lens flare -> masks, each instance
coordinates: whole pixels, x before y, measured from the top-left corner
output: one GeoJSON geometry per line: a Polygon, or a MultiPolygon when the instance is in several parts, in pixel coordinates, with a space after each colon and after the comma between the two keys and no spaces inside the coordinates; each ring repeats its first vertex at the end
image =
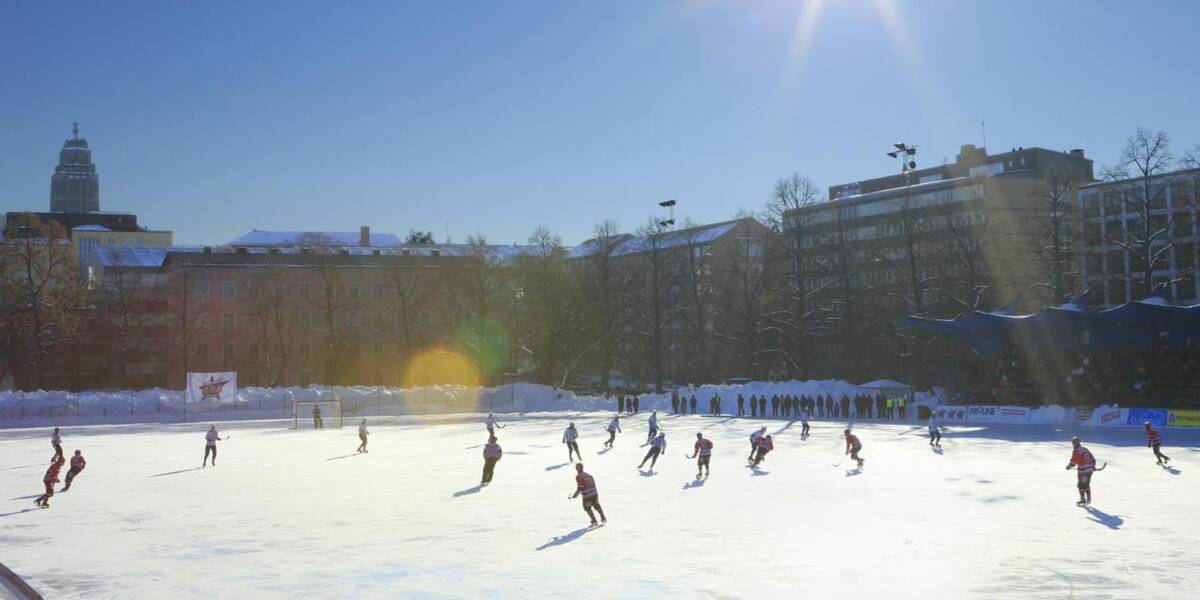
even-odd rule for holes
{"type": "Polygon", "coordinates": [[[485,378],[504,369],[508,365],[510,350],[509,337],[504,327],[498,321],[488,318],[471,318],[462,323],[455,334],[453,347],[456,352],[471,357],[480,375],[485,378]]]}
{"type": "Polygon", "coordinates": [[[411,388],[438,385],[456,385],[475,387],[482,383],[479,371],[470,359],[458,353],[441,349],[425,350],[416,355],[409,363],[405,371],[403,382],[404,387],[411,388]]]}

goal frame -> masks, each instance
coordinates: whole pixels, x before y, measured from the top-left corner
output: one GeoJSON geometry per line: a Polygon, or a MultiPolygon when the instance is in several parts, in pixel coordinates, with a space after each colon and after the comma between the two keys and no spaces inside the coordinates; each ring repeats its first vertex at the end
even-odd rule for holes
{"type": "Polygon", "coordinates": [[[332,407],[327,413],[322,406],[322,420],[324,428],[342,428],[344,419],[342,401],[338,399],[330,399],[328,400],[293,400],[292,407],[292,416],[289,422],[289,429],[296,430],[300,429],[299,424],[301,418],[311,419],[311,407],[323,405],[332,407]]]}

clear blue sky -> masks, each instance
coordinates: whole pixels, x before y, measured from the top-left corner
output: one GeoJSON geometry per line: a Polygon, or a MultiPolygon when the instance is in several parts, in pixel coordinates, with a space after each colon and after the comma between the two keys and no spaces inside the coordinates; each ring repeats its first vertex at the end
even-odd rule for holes
{"type": "Polygon", "coordinates": [[[964,143],[981,143],[980,120],[986,120],[988,144],[995,152],[1017,146],[1085,149],[1098,166],[1112,163],[1125,137],[1138,126],[1170,132],[1177,155],[1200,142],[1200,81],[1195,44],[1200,2],[1002,2],[827,0],[821,5],[778,2],[453,2],[431,2],[4,2],[0,16],[0,208],[45,210],[58,150],[76,119],[91,144],[101,177],[102,209],[137,212],[149,226],[176,230],[177,243],[221,243],[253,228],[395,231],[429,229],[442,239],[447,221],[454,240],[477,231],[500,243],[523,242],[536,225],[547,225],[571,245],[588,237],[595,222],[610,217],[629,230],[647,221],[661,200],[679,198],[678,217],[711,222],[763,205],[775,179],[799,170],[824,186],[890,173],[897,167],[883,154],[896,139],[922,145],[921,164],[937,164],[964,143]]]}

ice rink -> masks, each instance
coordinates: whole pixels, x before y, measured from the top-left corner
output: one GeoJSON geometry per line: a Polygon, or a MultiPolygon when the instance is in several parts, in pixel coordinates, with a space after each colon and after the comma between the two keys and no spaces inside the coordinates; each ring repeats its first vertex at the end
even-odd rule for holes
{"type": "Polygon", "coordinates": [[[289,431],[281,421],[222,423],[219,467],[199,469],[208,423],[64,428],[65,450],[82,449],[89,465],[68,493],[56,495],[47,511],[33,507],[50,454],[49,429],[0,430],[0,559],[49,598],[475,597],[699,598],[1178,598],[1197,593],[1194,568],[1199,560],[1200,432],[1163,431],[1173,469],[1158,468],[1139,430],[1081,430],[1084,442],[1107,468],[1093,477],[1094,507],[1076,508],[1075,474],[1066,470],[1072,431],[1045,427],[949,426],[941,454],[930,451],[922,424],[856,424],[867,466],[859,473],[843,461],[842,423],[816,421],[806,442],[797,422],[690,416],[662,418],[669,448],[653,473],[635,468],[645,452],[646,413],[625,418],[614,451],[601,451],[608,413],[501,416],[503,456],[491,487],[478,488],[486,433],[480,415],[373,418],[369,455],[356,455],[356,420],[339,429],[289,431]],[[587,471],[594,475],[609,524],[592,530],[578,500],[567,500],[575,485],[561,431],[571,419],[577,423],[587,471]],[[698,430],[715,442],[711,478],[696,483],[694,461],[685,460],[698,430]],[[758,472],[747,467],[748,435],[765,422],[777,445],[758,472]]]}

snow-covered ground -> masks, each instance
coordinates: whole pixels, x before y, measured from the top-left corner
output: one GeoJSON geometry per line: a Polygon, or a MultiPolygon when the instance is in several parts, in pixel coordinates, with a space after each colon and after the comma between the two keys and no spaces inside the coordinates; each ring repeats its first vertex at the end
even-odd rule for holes
{"type": "Polygon", "coordinates": [[[1033,426],[951,426],[941,455],[931,452],[919,424],[857,424],[867,466],[859,473],[842,464],[841,423],[815,421],[811,438],[801,441],[799,423],[766,420],[777,447],[758,472],[745,467],[749,435],[762,420],[703,417],[664,417],[670,447],[654,472],[639,472],[647,413],[626,419],[614,451],[602,452],[604,412],[511,415],[498,433],[505,453],[490,487],[478,489],[484,431],[480,414],[373,418],[369,455],[355,455],[355,428],[290,431],[279,421],[223,423],[219,467],[199,470],[206,424],[107,425],[65,428],[66,451],[82,448],[90,464],[69,492],[55,496],[48,511],[32,508],[50,452],[47,430],[0,430],[0,560],[52,598],[464,597],[706,598],[799,597],[884,598],[1176,598],[1195,593],[1194,566],[1200,558],[1200,522],[1195,518],[1200,481],[1200,433],[1172,429],[1164,433],[1174,469],[1159,469],[1138,430],[1081,430],[1085,443],[1108,468],[1094,477],[1094,508],[1076,508],[1075,474],[1065,471],[1071,431],[1033,426]],[[560,434],[571,418],[578,424],[587,470],[595,476],[609,524],[589,531],[579,500],[567,500],[575,485],[560,434]],[[698,430],[716,442],[711,479],[696,483],[694,463],[684,459],[698,430]]]}

